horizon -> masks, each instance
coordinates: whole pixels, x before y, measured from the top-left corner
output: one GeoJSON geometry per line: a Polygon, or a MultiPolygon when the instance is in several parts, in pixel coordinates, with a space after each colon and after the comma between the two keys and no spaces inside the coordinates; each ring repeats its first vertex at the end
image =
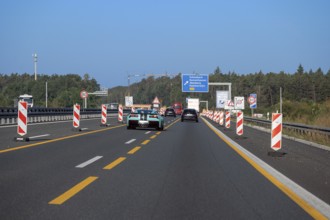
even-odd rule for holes
{"type": "MultiPolygon", "coordinates": [[[[223,74],[234,72],[241,75],[259,73],[295,73],[300,64],[307,71],[315,71],[320,67],[325,74],[330,70],[328,59],[330,55],[330,16],[327,10],[330,6],[330,2],[325,0],[310,1],[263,1],[259,0],[227,2],[217,1],[169,1],[165,2],[143,1],[110,2],[106,1],[59,1],[53,2],[16,0],[1,2],[0,25],[3,33],[0,37],[0,61],[0,73],[5,75],[16,74],[34,74],[34,63],[32,54],[38,54],[37,74],[52,75],[77,74],[83,76],[86,72],[103,87],[128,86],[128,75],[137,74],[194,74],[212,74],[218,66],[223,74]]],[[[132,78],[131,83],[139,82],[143,78],[132,78]]]]}

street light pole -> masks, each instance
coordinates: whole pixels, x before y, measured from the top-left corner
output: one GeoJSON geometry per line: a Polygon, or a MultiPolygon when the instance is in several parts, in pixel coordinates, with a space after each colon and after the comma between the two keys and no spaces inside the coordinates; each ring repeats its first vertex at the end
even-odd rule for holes
{"type": "Polygon", "coordinates": [[[34,57],[34,67],[35,81],[37,80],[37,54],[36,53],[34,54],[31,55],[34,57]]]}
{"type": "Polygon", "coordinates": [[[280,87],[280,113],[282,113],[282,87],[280,87]]]}
{"type": "Polygon", "coordinates": [[[46,109],[48,106],[48,83],[46,80],[46,92],[45,96],[46,100],[46,109]]]}

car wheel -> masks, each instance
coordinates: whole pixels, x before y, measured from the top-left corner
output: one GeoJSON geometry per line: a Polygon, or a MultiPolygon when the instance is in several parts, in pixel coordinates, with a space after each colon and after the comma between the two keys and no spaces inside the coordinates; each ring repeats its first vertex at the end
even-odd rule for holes
{"type": "Polygon", "coordinates": [[[129,126],[127,126],[127,130],[130,130],[132,128],[129,126]]]}
{"type": "Polygon", "coordinates": [[[161,127],[159,127],[156,129],[160,131],[164,130],[164,127],[162,123],[161,127]]]}
{"type": "Polygon", "coordinates": [[[182,122],[185,120],[181,119],[181,123],[182,122]]]}

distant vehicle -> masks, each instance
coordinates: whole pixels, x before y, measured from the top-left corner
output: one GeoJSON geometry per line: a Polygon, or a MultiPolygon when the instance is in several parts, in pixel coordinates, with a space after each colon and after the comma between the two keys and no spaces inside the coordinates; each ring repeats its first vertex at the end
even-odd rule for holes
{"type": "Polygon", "coordinates": [[[23,101],[27,102],[29,108],[32,108],[33,106],[33,97],[32,95],[24,94],[25,95],[21,95],[18,97],[18,101],[23,101]]]}
{"type": "Polygon", "coordinates": [[[173,108],[176,114],[177,115],[181,115],[183,108],[182,103],[178,102],[176,102],[173,104],[173,108]]]}
{"type": "Polygon", "coordinates": [[[198,98],[187,98],[187,108],[191,109],[195,109],[198,113],[200,112],[199,107],[199,105],[200,103],[198,98]]]}
{"type": "Polygon", "coordinates": [[[140,128],[154,128],[158,130],[163,130],[164,128],[164,118],[160,115],[159,115],[157,111],[153,110],[152,110],[139,109],[129,114],[127,118],[127,129],[135,129],[139,127],[140,128]]]}
{"type": "Polygon", "coordinates": [[[185,120],[192,120],[198,122],[198,112],[194,109],[184,109],[181,116],[181,122],[183,122],[185,120]]]}
{"type": "Polygon", "coordinates": [[[172,108],[168,108],[164,111],[166,112],[164,114],[166,118],[168,116],[172,116],[176,117],[176,113],[174,109],[172,108]]]}
{"type": "Polygon", "coordinates": [[[110,109],[113,110],[117,110],[119,106],[119,104],[117,103],[110,103],[106,106],[110,109]]]}

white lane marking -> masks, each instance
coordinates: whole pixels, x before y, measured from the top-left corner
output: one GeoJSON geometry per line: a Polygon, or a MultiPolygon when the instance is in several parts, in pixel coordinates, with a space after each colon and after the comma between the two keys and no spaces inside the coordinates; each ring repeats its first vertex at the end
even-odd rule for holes
{"type": "Polygon", "coordinates": [[[132,139],[128,141],[124,144],[130,144],[135,141],[136,141],[136,139],[132,139]]]}
{"type": "Polygon", "coordinates": [[[84,130],[88,130],[88,128],[82,128],[79,130],[83,131],[84,130]]]}
{"type": "Polygon", "coordinates": [[[83,163],[76,166],[76,168],[83,168],[87,166],[88,165],[89,165],[94,162],[102,158],[104,156],[97,156],[83,163]]]}
{"type": "Polygon", "coordinates": [[[144,134],[148,134],[152,131],[148,131],[144,134]]]}
{"type": "Polygon", "coordinates": [[[31,139],[43,137],[50,136],[50,134],[43,134],[45,135],[41,135],[29,137],[29,139],[31,139]]]}

